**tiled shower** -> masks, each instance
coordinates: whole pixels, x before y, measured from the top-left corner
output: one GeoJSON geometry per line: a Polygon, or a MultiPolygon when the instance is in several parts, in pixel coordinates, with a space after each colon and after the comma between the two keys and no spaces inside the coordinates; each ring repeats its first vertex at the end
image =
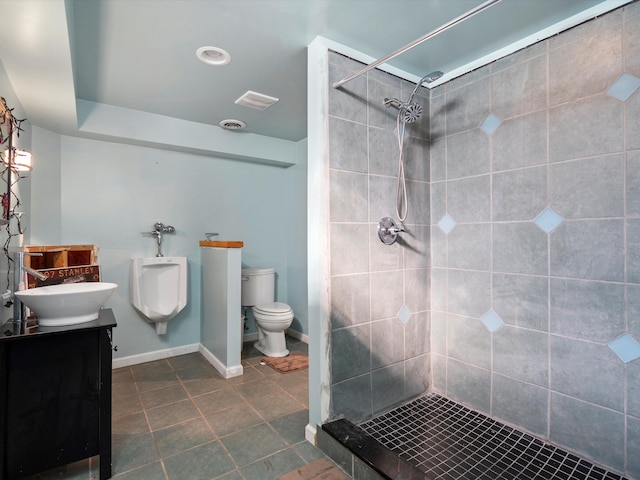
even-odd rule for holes
{"type": "MultiPolygon", "coordinates": [[[[633,477],[640,478],[640,3],[635,2],[423,93],[424,116],[410,127],[406,154],[409,197],[408,231],[396,245],[386,246],[377,239],[376,224],[382,216],[395,217],[397,150],[395,112],[381,105],[385,97],[406,98],[414,85],[375,70],[329,92],[329,150],[331,338],[331,413],[358,422],[429,389],[633,477]]],[[[361,64],[332,52],[329,58],[329,84],[360,68],[361,64]]]]}

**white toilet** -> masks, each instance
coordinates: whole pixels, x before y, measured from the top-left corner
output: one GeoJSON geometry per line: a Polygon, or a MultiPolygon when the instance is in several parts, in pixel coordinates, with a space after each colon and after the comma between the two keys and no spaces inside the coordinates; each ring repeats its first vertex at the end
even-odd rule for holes
{"type": "Polygon", "coordinates": [[[130,302],[139,313],[150,323],[155,323],[157,335],[165,335],[168,322],[180,312],[187,304],[187,257],[149,257],[147,258],[132,258],[130,274],[130,302]]]}
{"type": "Polygon", "coordinates": [[[253,345],[264,355],[272,357],[283,357],[289,354],[286,344],[284,331],[290,326],[295,314],[289,305],[279,302],[274,302],[275,292],[275,269],[242,269],[241,298],[242,307],[252,307],[252,312],[255,319],[259,341],[253,345]]]}

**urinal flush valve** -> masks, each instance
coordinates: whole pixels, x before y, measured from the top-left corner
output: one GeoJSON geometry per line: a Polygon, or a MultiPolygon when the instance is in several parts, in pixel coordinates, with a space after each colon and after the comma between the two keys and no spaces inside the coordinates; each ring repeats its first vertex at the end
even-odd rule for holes
{"type": "Polygon", "coordinates": [[[162,250],[162,244],[163,234],[175,234],[175,228],[169,225],[165,225],[161,222],[156,222],[154,226],[154,230],[148,233],[151,235],[156,237],[158,250],[157,251],[156,257],[163,257],[162,250]]]}

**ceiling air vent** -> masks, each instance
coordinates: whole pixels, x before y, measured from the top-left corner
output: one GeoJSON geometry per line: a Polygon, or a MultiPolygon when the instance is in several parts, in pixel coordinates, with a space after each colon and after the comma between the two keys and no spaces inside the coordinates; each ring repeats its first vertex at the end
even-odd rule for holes
{"type": "Polygon", "coordinates": [[[255,92],[249,90],[235,101],[235,104],[259,110],[264,110],[280,100],[277,98],[255,92]]]}
{"type": "Polygon", "coordinates": [[[220,127],[230,130],[238,130],[242,129],[246,127],[245,123],[239,120],[231,119],[226,119],[219,122],[220,127]]]}

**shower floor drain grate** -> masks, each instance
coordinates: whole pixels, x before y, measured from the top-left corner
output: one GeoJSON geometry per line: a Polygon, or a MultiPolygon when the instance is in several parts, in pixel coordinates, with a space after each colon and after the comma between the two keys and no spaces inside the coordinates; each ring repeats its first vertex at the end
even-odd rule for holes
{"type": "Polygon", "coordinates": [[[361,424],[360,428],[431,478],[441,480],[457,480],[461,479],[488,480],[534,479],[539,480],[626,480],[621,476],[605,470],[579,457],[464,407],[437,394],[429,394],[361,424]]]}

